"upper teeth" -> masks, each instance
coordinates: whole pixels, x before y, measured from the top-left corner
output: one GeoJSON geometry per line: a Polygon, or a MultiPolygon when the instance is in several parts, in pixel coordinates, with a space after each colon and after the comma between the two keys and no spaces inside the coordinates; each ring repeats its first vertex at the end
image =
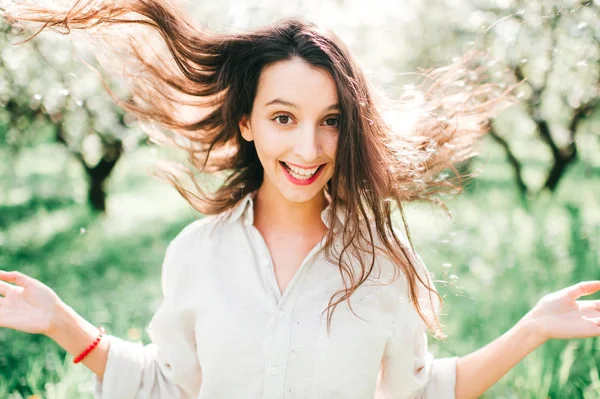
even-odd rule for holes
{"type": "Polygon", "coordinates": [[[287,167],[294,172],[300,175],[305,176],[311,176],[317,171],[318,167],[318,166],[314,168],[309,169],[301,168],[289,164],[284,162],[287,167]]]}

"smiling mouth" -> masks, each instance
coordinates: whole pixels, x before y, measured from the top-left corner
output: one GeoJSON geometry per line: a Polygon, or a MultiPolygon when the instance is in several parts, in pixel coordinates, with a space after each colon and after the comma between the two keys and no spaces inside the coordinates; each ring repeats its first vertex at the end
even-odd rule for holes
{"type": "Polygon", "coordinates": [[[280,163],[290,176],[297,180],[302,181],[308,181],[313,179],[323,168],[325,164],[320,165],[316,167],[308,169],[306,168],[300,168],[282,161],[279,161],[280,163]]]}

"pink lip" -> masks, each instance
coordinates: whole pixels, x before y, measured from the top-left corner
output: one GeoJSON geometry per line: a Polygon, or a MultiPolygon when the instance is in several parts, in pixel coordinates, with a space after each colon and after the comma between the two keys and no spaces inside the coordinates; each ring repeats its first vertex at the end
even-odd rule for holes
{"type": "MultiPolygon", "coordinates": [[[[315,173],[310,179],[304,180],[300,180],[295,178],[291,175],[289,173],[285,166],[280,161],[279,163],[280,165],[284,172],[284,173],[289,180],[294,184],[298,185],[303,186],[309,185],[316,181],[325,167],[324,163],[315,173]]],[[[297,165],[291,164],[292,165],[296,166],[297,165]]]]}

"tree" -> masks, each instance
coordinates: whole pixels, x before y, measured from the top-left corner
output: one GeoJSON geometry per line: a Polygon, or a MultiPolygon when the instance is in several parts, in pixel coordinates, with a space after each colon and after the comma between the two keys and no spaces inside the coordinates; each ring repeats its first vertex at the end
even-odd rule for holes
{"type": "MultiPolygon", "coordinates": [[[[98,76],[75,57],[72,46],[64,38],[54,34],[41,35],[24,44],[13,45],[17,35],[22,40],[23,32],[15,32],[15,28],[0,24],[0,40],[3,45],[0,55],[0,71],[4,89],[2,100],[4,107],[4,126],[0,125],[0,131],[4,131],[6,144],[16,151],[21,147],[47,141],[54,141],[62,144],[79,162],[87,177],[88,203],[92,209],[101,212],[106,212],[106,182],[122,155],[144,143],[146,136],[134,128],[133,119],[114,103],[101,88],[98,76]],[[53,133],[46,135],[40,134],[44,127],[53,133]]],[[[115,87],[117,82],[111,82],[115,87]]]]}
{"type": "MultiPolygon", "coordinates": [[[[598,2],[582,1],[512,1],[475,0],[460,2],[446,0],[429,3],[412,3],[414,15],[396,36],[390,35],[402,52],[394,62],[409,71],[425,66],[445,65],[450,58],[472,48],[484,49],[490,52],[493,59],[488,66],[500,81],[512,77],[505,85],[523,81],[520,87],[520,104],[496,118],[491,125],[490,136],[502,149],[512,170],[518,191],[525,202],[543,191],[554,192],[570,167],[579,159],[578,143],[592,136],[597,136],[596,146],[600,141],[600,136],[592,125],[600,107],[600,27],[597,23],[600,13],[598,2]],[[527,178],[531,163],[540,161],[540,153],[545,170],[543,178],[527,178]]],[[[405,82],[405,76],[396,76],[394,82],[396,86],[405,82]]]]}
{"type": "Polygon", "coordinates": [[[585,133],[585,123],[592,115],[600,110],[600,30],[597,24],[599,6],[590,2],[568,5],[557,2],[517,2],[512,9],[490,9],[484,10],[498,22],[493,28],[494,34],[487,37],[488,42],[504,59],[517,80],[526,80],[520,107],[532,124],[540,142],[544,144],[551,155],[544,180],[537,189],[525,181],[523,174],[523,163],[515,151],[509,134],[503,132],[495,123],[490,132],[495,141],[501,145],[513,170],[518,189],[522,197],[526,198],[537,191],[555,191],[568,168],[578,159],[578,137],[584,134],[595,134],[591,128],[585,133]]]}

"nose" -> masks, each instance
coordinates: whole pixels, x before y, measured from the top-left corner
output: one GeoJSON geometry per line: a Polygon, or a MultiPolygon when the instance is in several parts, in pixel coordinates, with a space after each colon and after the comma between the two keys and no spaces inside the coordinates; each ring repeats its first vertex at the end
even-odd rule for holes
{"type": "Polygon", "coordinates": [[[309,164],[320,156],[321,152],[321,147],[318,129],[313,126],[307,126],[299,128],[294,147],[295,154],[302,158],[305,162],[309,164]]]}

